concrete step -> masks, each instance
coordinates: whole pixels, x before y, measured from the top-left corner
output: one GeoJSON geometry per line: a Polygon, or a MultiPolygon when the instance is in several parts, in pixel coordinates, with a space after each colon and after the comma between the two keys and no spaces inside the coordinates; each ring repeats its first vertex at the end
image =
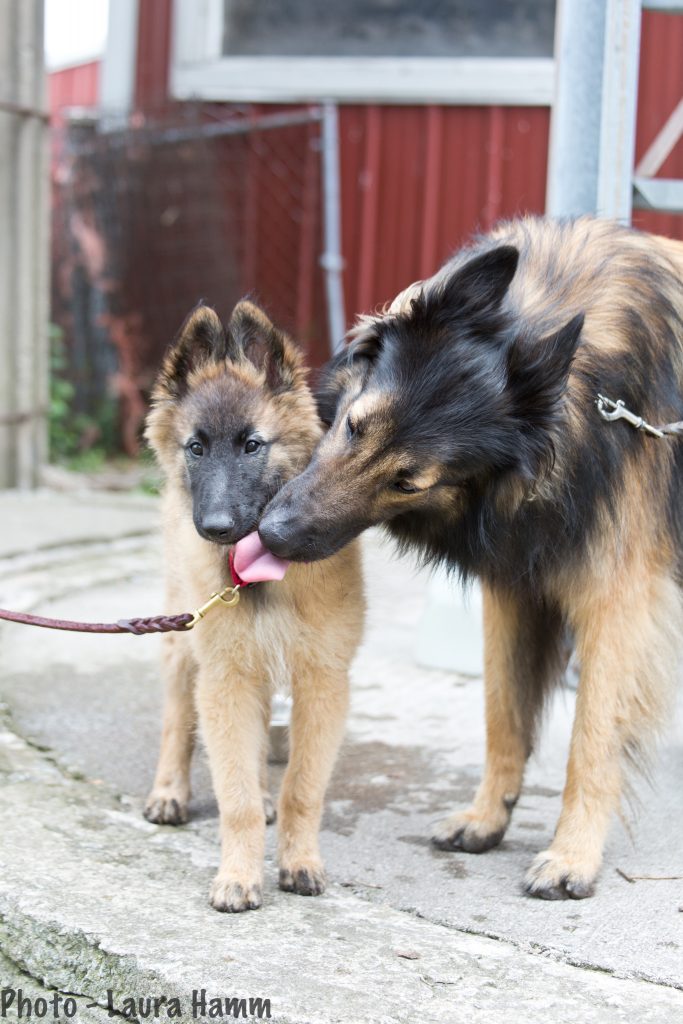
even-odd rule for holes
{"type": "Polygon", "coordinates": [[[345,1021],[360,1024],[502,1021],[510,1018],[534,1024],[573,1022],[671,1022],[683,1014],[683,992],[638,981],[618,980],[601,972],[582,970],[487,938],[463,933],[386,906],[374,905],[336,884],[323,898],[306,899],[277,891],[274,864],[268,863],[264,909],[256,913],[223,917],[208,907],[205,893],[218,860],[218,846],[187,830],[157,829],[100,787],[65,776],[5,727],[0,734],[0,946],[14,966],[8,983],[17,985],[19,970],[44,989],[76,994],[85,1001],[140,1016],[131,1002],[155,996],[177,999],[184,1019],[192,1019],[192,993],[205,990],[208,1014],[210,999],[270,1000],[271,1019],[287,1024],[345,1021]]]}
{"type": "MultiPolygon", "coordinates": [[[[471,799],[481,774],[484,748],[482,681],[415,664],[415,634],[428,602],[428,579],[370,534],[364,547],[369,611],[365,642],[354,665],[348,734],[328,794],[321,839],[331,884],[328,894],[315,901],[280,893],[276,886],[275,829],[268,830],[266,904],[260,912],[225,919],[207,907],[208,885],[219,858],[217,813],[204,757],[196,757],[190,824],[180,829],[158,829],[142,820],[141,808],[152,777],[160,727],[159,638],[82,636],[0,624],[0,694],[5,702],[5,728],[0,738],[0,948],[10,961],[8,978],[24,970],[37,986],[75,992],[104,1007],[111,988],[121,1011],[125,997],[177,994],[189,1020],[191,992],[205,987],[213,996],[271,998],[273,1020],[305,1022],[545,1021],[683,1021],[682,902],[681,880],[625,881],[615,869],[642,876],[679,876],[683,833],[680,799],[683,782],[681,715],[672,724],[629,832],[614,824],[596,898],[578,903],[545,904],[522,897],[519,884],[535,853],[549,844],[559,811],[574,697],[558,692],[508,833],[500,848],[482,857],[435,852],[427,842],[435,820],[471,799]]],[[[107,620],[162,610],[156,503],[91,496],[0,497],[0,603],[64,617],[107,620]]]]}

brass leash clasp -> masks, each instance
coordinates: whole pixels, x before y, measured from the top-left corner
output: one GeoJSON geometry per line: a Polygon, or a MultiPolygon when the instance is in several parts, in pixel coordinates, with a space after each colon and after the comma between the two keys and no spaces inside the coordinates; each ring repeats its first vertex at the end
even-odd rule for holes
{"type": "Polygon", "coordinates": [[[235,607],[240,601],[239,585],[231,586],[226,587],[222,590],[211,595],[208,601],[193,612],[193,617],[191,621],[186,624],[186,629],[191,629],[213,608],[219,605],[226,607],[235,607]]]}

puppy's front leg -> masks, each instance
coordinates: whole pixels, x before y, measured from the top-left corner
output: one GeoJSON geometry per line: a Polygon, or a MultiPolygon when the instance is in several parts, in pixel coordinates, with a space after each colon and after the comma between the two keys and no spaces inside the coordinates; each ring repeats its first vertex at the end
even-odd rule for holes
{"type": "Polygon", "coordinates": [[[237,666],[218,664],[200,670],[197,687],[197,703],[201,727],[208,753],[213,785],[219,807],[221,842],[221,865],[211,887],[210,902],[218,911],[235,912],[258,908],[261,904],[265,832],[265,822],[260,777],[264,745],[266,741],[264,705],[268,697],[263,682],[241,675],[237,666]]]}
{"type": "Polygon", "coordinates": [[[320,895],[325,889],[325,873],[319,850],[319,829],[325,793],[343,734],[348,704],[348,677],[346,671],[333,674],[326,668],[307,665],[295,670],[293,685],[293,703],[290,739],[290,759],[283,783],[278,812],[279,832],[279,886],[284,890],[307,896],[320,895]]]}
{"type": "Polygon", "coordinates": [[[190,767],[193,748],[196,718],[194,692],[196,664],[185,638],[174,634],[166,634],[162,639],[162,655],[166,689],[160,753],[153,786],[145,804],[144,815],[149,821],[158,824],[178,825],[187,821],[190,792],[190,767]]]}
{"type": "Polygon", "coordinates": [[[272,708],[272,702],[269,695],[264,700],[262,708],[264,731],[266,735],[266,741],[263,745],[261,768],[261,782],[263,809],[266,824],[271,825],[275,822],[276,818],[275,806],[269,789],[268,770],[269,736],[272,708]]]}

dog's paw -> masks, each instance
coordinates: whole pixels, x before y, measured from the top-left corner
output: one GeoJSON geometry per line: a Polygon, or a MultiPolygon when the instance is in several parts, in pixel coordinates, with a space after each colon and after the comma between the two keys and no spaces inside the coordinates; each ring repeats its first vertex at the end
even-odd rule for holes
{"type": "Polygon", "coordinates": [[[466,811],[452,815],[438,826],[432,836],[432,844],[439,849],[450,851],[462,851],[470,853],[482,853],[494,847],[500,843],[505,833],[508,819],[493,821],[478,817],[474,811],[466,811]]]}
{"type": "Polygon", "coordinates": [[[270,795],[264,792],[263,799],[263,806],[266,825],[271,825],[276,821],[277,815],[273,801],[270,795]]]}
{"type": "Polygon", "coordinates": [[[143,813],[146,819],[154,824],[177,825],[186,823],[188,819],[188,798],[175,794],[169,790],[153,790],[148,797],[143,813]]]}
{"type": "Polygon", "coordinates": [[[229,878],[224,877],[219,874],[215,877],[211,886],[209,900],[212,907],[219,912],[228,913],[238,913],[259,908],[262,904],[262,890],[260,882],[241,883],[229,878]]]}
{"type": "Polygon", "coordinates": [[[293,869],[281,868],[279,874],[279,886],[283,891],[295,893],[302,896],[317,896],[323,894],[326,888],[326,881],[324,869],[321,865],[302,865],[293,869]]]}
{"type": "Polygon", "coordinates": [[[597,869],[549,849],[538,854],[526,875],[524,886],[524,890],[528,895],[545,900],[584,899],[593,895],[597,869]]]}

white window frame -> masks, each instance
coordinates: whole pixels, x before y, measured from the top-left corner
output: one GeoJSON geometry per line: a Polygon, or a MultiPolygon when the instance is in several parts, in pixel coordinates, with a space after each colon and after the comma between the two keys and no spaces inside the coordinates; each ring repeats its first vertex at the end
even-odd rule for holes
{"type": "Polygon", "coordinates": [[[421,104],[550,106],[553,100],[556,64],[552,58],[429,58],[359,57],[226,57],[222,55],[223,0],[175,0],[170,90],[175,99],[186,100],[196,98],[219,101],[254,102],[305,102],[313,100],[421,104]]]}
{"type": "Polygon", "coordinates": [[[108,27],[106,46],[103,58],[100,85],[100,103],[105,119],[127,115],[134,105],[135,77],[135,69],[137,56],[137,32],[139,8],[139,0],[109,0],[108,27]]]}

